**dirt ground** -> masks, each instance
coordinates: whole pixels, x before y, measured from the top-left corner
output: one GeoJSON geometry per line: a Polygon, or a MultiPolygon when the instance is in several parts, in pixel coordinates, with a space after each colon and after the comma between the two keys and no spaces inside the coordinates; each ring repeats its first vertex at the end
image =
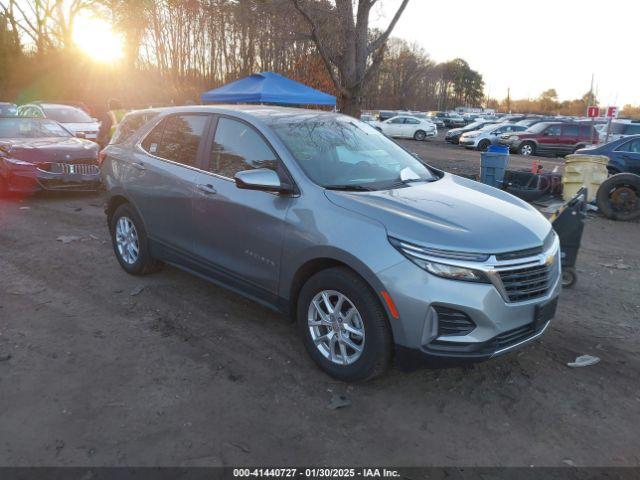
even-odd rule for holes
{"type": "MultiPolygon", "coordinates": [[[[562,293],[557,316],[541,341],[517,353],[472,366],[402,372],[392,368],[386,376],[365,384],[349,385],[334,382],[314,367],[290,323],[260,306],[172,267],[145,278],[130,277],[120,268],[112,252],[99,195],[40,195],[0,202],[0,465],[166,465],[354,465],[603,466],[640,465],[640,351],[640,223],[618,223],[589,215],[577,266],[579,280],[575,287],[562,293]],[[598,365],[573,369],[565,364],[583,353],[602,358],[598,365]],[[352,405],[336,410],[327,408],[334,393],[346,395],[352,405]]],[[[477,170],[480,155],[434,141],[406,144],[435,165],[456,172],[477,170]]],[[[530,160],[512,157],[525,166],[530,160]]]]}

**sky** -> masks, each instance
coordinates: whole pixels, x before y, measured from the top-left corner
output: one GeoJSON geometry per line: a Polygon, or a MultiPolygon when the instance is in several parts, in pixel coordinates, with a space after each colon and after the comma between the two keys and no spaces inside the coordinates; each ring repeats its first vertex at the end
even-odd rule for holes
{"type": "MultiPolygon", "coordinates": [[[[458,57],[463,58],[485,78],[485,93],[493,98],[504,99],[510,86],[512,98],[534,98],[547,88],[555,88],[560,100],[575,99],[589,91],[592,73],[594,77],[594,89],[602,105],[640,104],[640,0],[541,0],[525,1],[491,0],[410,0],[392,35],[418,44],[436,61],[446,61],[458,57]]],[[[371,17],[372,26],[380,27],[388,24],[401,0],[380,0],[371,17]]]]}

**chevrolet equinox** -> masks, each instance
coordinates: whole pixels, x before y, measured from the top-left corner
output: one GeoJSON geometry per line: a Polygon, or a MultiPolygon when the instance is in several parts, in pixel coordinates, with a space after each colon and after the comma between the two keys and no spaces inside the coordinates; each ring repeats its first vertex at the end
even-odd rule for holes
{"type": "Polygon", "coordinates": [[[530,205],[500,190],[432,168],[364,122],[336,113],[263,106],[192,106],[150,110],[130,114],[138,124],[141,114],[146,121],[132,129],[126,117],[112,143],[101,154],[103,180],[109,195],[106,211],[115,254],[124,271],[138,276],[156,271],[165,262],[222,285],[294,318],[307,351],[320,368],[335,378],[347,381],[365,380],[383,372],[394,355],[401,358],[487,359],[518,348],[541,336],[554,314],[559,293],[560,263],[559,242],[548,221],[530,205]]]}

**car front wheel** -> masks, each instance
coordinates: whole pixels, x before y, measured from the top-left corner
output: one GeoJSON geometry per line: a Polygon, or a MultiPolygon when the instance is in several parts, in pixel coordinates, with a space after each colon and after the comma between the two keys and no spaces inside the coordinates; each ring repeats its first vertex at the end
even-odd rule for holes
{"type": "Polygon", "coordinates": [[[162,264],[158,261],[152,258],[150,254],[147,235],[142,221],[136,210],[129,204],[123,204],[116,209],[111,219],[110,228],[115,255],[123,269],[128,273],[135,275],[145,275],[159,270],[162,264]]]}
{"type": "Polygon", "coordinates": [[[362,381],[376,376],[384,372],[390,362],[392,347],[391,336],[387,322],[386,313],[380,302],[363,279],[347,268],[338,267],[321,271],[311,277],[303,287],[298,298],[297,315],[298,326],[308,353],[320,368],[336,379],[349,382],[362,381]]]}

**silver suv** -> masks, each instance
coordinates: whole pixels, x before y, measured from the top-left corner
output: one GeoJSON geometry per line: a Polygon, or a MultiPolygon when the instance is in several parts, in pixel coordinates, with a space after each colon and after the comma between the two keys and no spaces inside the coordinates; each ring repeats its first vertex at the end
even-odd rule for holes
{"type": "Polygon", "coordinates": [[[365,123],[340,114],[297,109],[251,106],[192,106],[147,111],[148,121],[136,130],[127,127],[127,118],[118,127],[128,129],[103,151],[102,174],[109,196],[106,212],[116,257],[125,272],[138,275],[154,272],[165,262],[214,281],[294,318],[309,355],[326,373],[348,382],[369,378],[383,371],[393,357],[486,359],[513,350],[542,335],[554,314],[560,287],[559,243],[548,221],[528,204],[500,190],[432,168],[365,123]]]}
{"type": "Polygon", "coordinates": [[[489,146],[499,144],[501,134],[525,131],[527,127],[521,125],[511,124],[499,124],[490,124],[485,126],[480,129],[463,133],[460,137],[459,144],[465,147],[482,151],[486,151],[489,146]]]}

